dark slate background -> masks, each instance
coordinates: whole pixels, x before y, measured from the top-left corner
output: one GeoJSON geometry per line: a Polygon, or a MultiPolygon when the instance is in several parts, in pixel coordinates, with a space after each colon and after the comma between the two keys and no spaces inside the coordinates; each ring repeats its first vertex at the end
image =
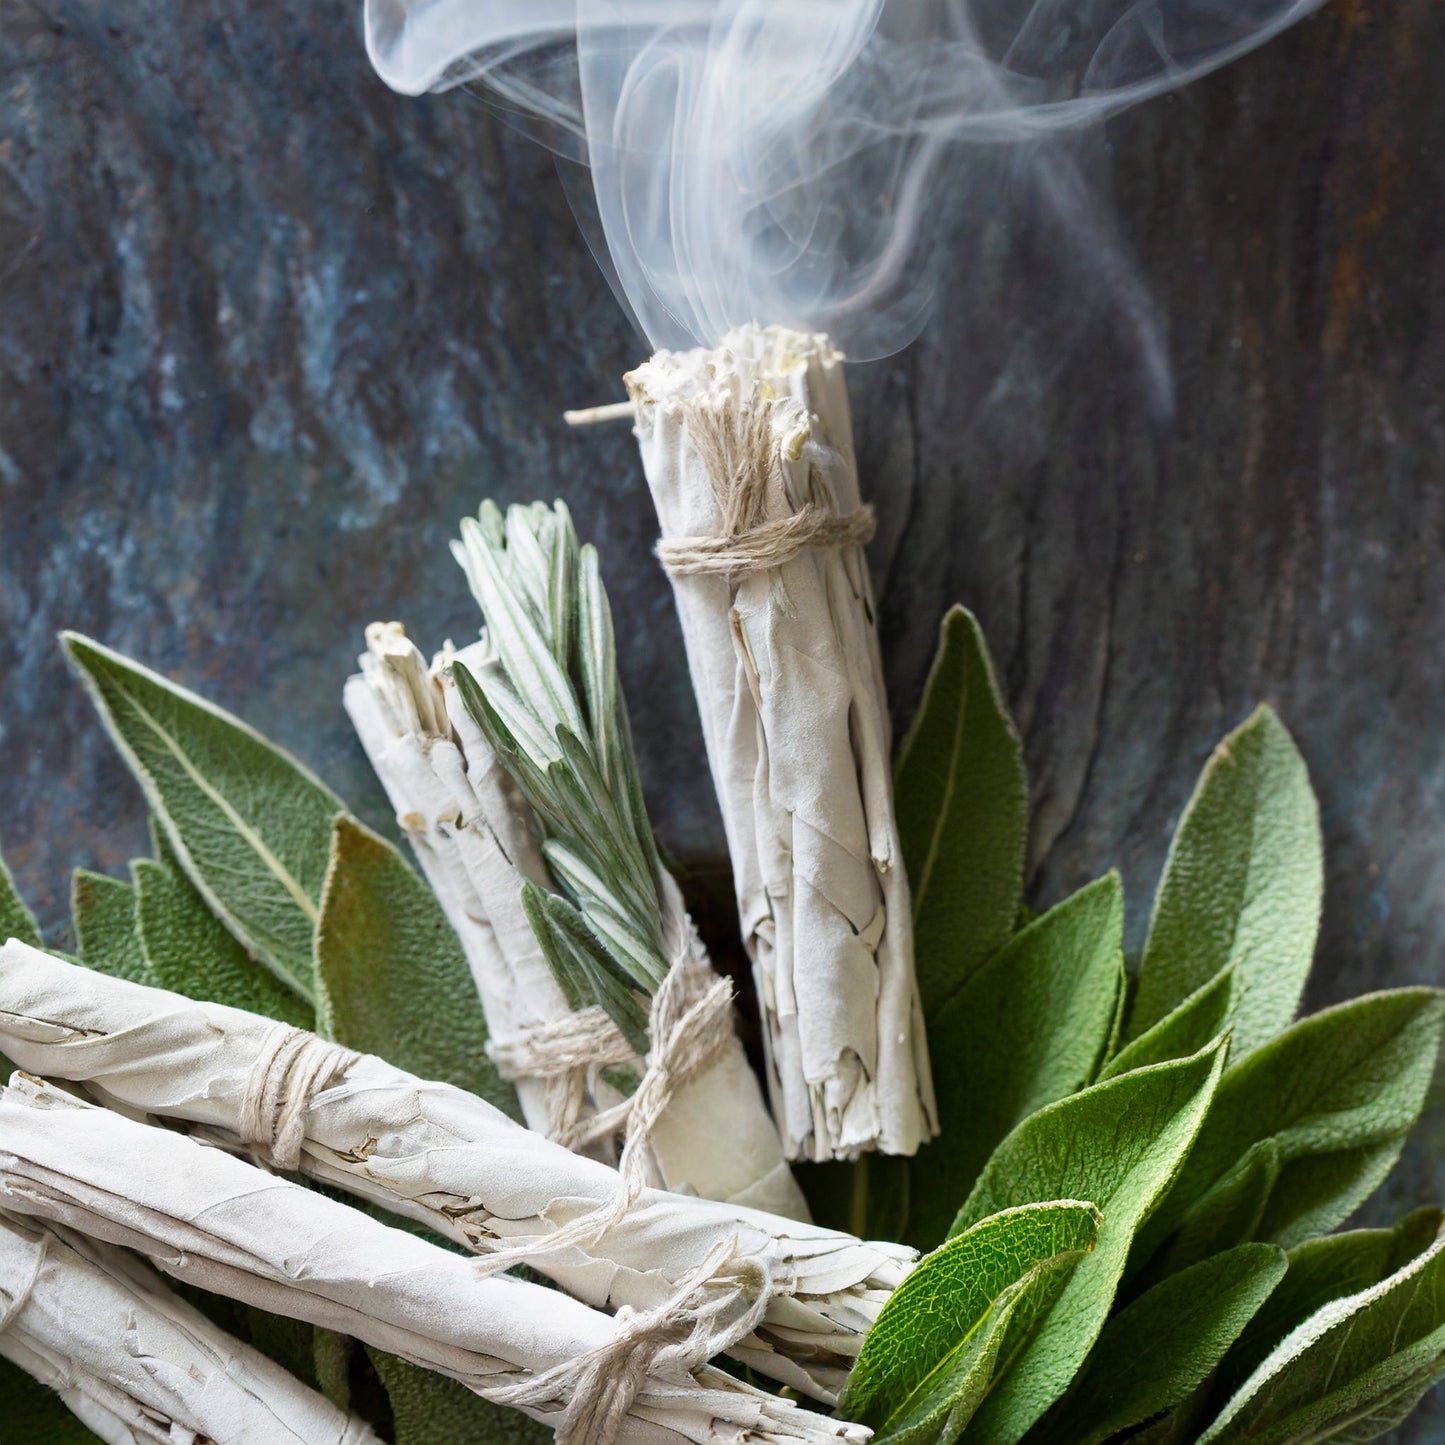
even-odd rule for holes
{"type": "MultiPolygon", "coordinates": [[[[611,399],[643,350],[597,274],[545,155],[463,95],[403,101],[368,74],[354,3],[0,0],[0,839],[46,925],[62,926],[71,865],[117,870],[144,845],[142,809],[56,655],[56,629],[79,627],[201,689],[297,751],[378,824],[386,809],[338,706],[339,689],[369,619],[399,615],[426,647],[471,635],[476,618],[445,541],[477,499],[564,495],[606,559],[649,801],[673,853],[705,865],[723,850],[667,588],[649,554],[654,525],[625,426],[568,433],[562,407],[611,399]]],[[[1027,742],[1035,811],[1031,896],[1046,905],[1113,862],[1125,872],[1136,941],[1174,820],[1210,747],[1260,699],[1273,701],[1297,735],[1319,788],[1328,849],[1328,902],[1311,1003],[1412,980],[1445,983],[1445,501],[1440,459],[1445,438],[1445,13],[1435,0],[1344,0],[1228,71],[1110,123],[1107,165],[1119,227],[1158,310],[1178,397],[1172,419],[1147,406],[1128,327],[1053,309],[1073,285],[1058,238],[1016,232],[991,248],[964,226],[931,325],[909,352],[852,373],[859,451],[881,522],[874,554],[895,715],[906,721],[919,693],[942,609],[959,598],[981,614],[1027,742]]],[[[1445,1193],[1438,1111],[1407,1155],[1376,1215],[1445,1193]]],[[[1440,1438],[1440,1405],[1410,1438],[1440,1438]]]]}

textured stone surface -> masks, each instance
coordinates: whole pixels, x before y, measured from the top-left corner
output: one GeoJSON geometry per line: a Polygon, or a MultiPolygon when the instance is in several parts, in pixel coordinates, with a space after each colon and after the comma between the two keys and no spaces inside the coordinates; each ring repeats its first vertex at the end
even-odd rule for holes
{"type": "MultiPolygon", "coordinates": [[[[244,714],[308,759],[373,821],[385,811],[339,708],[339,688],[368,619],[400,615],[426,647],[471,634],[475,617],[445,540],[477,499],[565,496],[604,553],[650,802],[673,851],[703,861],[722,851],[670,600],[649,552],[653,526],[625,427],[568,434],[559,410],[616,396],[618,374],[641,355],[573,225],[550,159],[462,95],[405,102],[369,77],[353,3],[134,0],[128,5],[0,0],[0,735],[6,767],[0,840],[48,925],[61,923],[72,863],[118,871],[144,841],[142,810],[59,663],[52,635],[72,625],[142,657],[244,714]]],[[[1434,0],[1350,0],[1191,91],[1112,123],[1111,166],[1119,223],[1157,307],[1177,389],[1172,419],[1147,404],[1128,330],[1088,305],[1098,278],[1059,265],[1060,237],[1017,235],[984,251],[964,229],[933,322],[914,349],[852,376],[859,450],[882,517],[874,553],[896,713],[912,711],[944,605],[961,598],[982,615],[1027,739],[1036,813],[1032,894],[1045,904],[1112,862],[1124,869],[1137,937],[1173,822],[1208,748],[1261,697],[1274,701],[1300,741],[1320,790],[1328,847],[1328,903],[1313,1002],[1407,981],[1445,982],[1445,499],[1440,459],[1445,438],[1445,32],[1434,0]],[[1074,288],[1067,326],[1048,304],[1074,288]]],[[[1437,1115],[1391,1185],[1388,1207],[1445,1193],[1437,1115]]]]}

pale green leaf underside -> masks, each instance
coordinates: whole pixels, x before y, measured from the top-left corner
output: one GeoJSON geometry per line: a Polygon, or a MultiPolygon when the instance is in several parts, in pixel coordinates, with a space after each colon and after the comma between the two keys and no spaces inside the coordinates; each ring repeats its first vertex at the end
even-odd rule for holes
{"type": "Polygon", "coordinates": [[[1323,883],[1322,845],[1317,807],[1304,763],[1286,729],[1271,710],[1263,706],[1221,743],[1205,768],[1173,840],[1157,896],[1127,1030],[1130,1040],[1145,1032],[1234,960],[1237,966],[1232,1013],[1234,1057],[1241,1058],[1287,1026],[1299,1005],[1318,930],[1323,883]]]}
{"type": "Polygon", "coordinates": [[[309,997],[313,989],[311,951],[329,848],[331,819],[343,806],[308,770],[247,725],[155,673],[84,637],[66,634],[67,651],[117,745],[163,825],[182,867],[233,933],[283,980],[309,997]]]}
{"type": "Polygon", "coordinates": [[[939,647],[918,712],[900,750],[895,773],[896,816],[913,898],[916,968],[925,1018],[929,1020],[970,975],[1009,939],[1019,914],[1027,829],[1027,789],[1020,741],[1010,718],[977,620],[962,607],[953,607],[943,621],[939,647]]]}

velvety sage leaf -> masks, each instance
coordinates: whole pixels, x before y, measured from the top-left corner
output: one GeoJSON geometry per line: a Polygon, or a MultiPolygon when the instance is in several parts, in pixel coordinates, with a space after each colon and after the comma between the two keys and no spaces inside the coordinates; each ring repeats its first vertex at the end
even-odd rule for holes
{"type": "Polygon", "coordinates": [[[101,1445],[100,1439],[73,1414],[56,1391],[36,1380],[8,1359],[0,1358],[0,1429],[5,1439],[30,1445],[101,1445]]]}
{"type": "Polygon", "coordinates": [[[12,876],[4,859],[0,856],[0,941],[15,938],[33,947],[43,947],[43,942],[37,922],[17,890],[12,876]]]}
{"type": "Polygon", "coordinates": [[[1109,874],[1061,903],[1023,929],[971,977],[936,1014],[929,1031],[942,1134],[912,1161],[910,1243],[930,1248],[945,1236],[959,1205],[999,1142],[1029,1114],[1080,1089],[1088,1082],[1104,1050],[1115,1012],[1121,974],[1123,897],[1118,875],[1109,874]]]}
{"type": "Polygon", "coordinates": [[[1288,1269],[1284,1277],[1228,1353],[1210,1388],[1216,1414],[1281,1341],[1303,1322],[1332,1301],[1370,1289],[1385,1280],[1428,1249],[1438,1235],[1445,1218],[1439,1209],[1419,1208],[1391,1228],[1348,1231],[1308,1241],[1287,1252],[1288,1269]]]}
{"type": "Polygon", "coordinates": [[[1202,1048],[1223,1031],[1229,1014],[1235,967],[1232,963],[1223,969],[1175,1009],[1109,1059],[1100,1073],[1100,1079],[1107,1079],[1140,1067],[1188,1056],[1202,1048]]]}
{"type": "Polygon", "coordinates": [[[1376,1439],[1396,1427],[1428,1387],[1445,1373],[1445,1234],[1439,1234],[1429,1247],[1380,1284],[1326,1304],[1287,1335],[1239,1389],[1201,1439],[1209,1444],[1242,1441],[1273,1445],[1277,1442],[1338,1440],[1360,1442],[1376,1439]]]}
{"type": "Polygon", "coordinates": [[[1231,1011],[1234,1057],[1241,1058],[1288,1026],[1298,1006],[1312,957],[1318,928],[1323,884],[1322,846],[1317,807],[1304,763],[1286,729],[1269,707],[1262,707],[1222,742],[1205,768],[1173,839],[1154,907],[1127,1032],[1131,1040],[1151,1028],[1232,961],[1238,965],[1231,1011]]]}
{"type": "Polygon", "coordinates": [[[450,1083],[483,1097],[518,1118],[516,1095],[486,1054],[487,1031],[479,997],[460,944],[432,892],[391,845],[348,815],[338,814],[316,941],[317,1029],[353,1049],[376,1054],[422,1078],[450,1083]]]}
{"type": "Polygon", "coordinates": [[[158,862],[143,859],[132,865],[136,896],[136,912],[139,934],[153,984],[198,1000],[215,1002],[281,1020],[306,1029],[314,1028],[315,1012],[308,1002],[250,956],[246,950],[209,909],[203,897],[183,874],[158,862]]]}
{"type": "Polygon", "coordinates": [[[1211,1373],[1286,1272],[1285,1251],[1268,1244],[1245,1244],[1205,1260],[1159,1283],[1110,1319],[1064,1402],[1043,1422],[1038,1439],[1066,1445],[1097,1445],[1116,1433],[1144,1423],[1182,1403],[1211,1373]]]}
{"type": "Polygon", "coordinates": [[[396,1445],[534,1445],[550,1445],[554,1431],[519,1412],[482,1399],[460,1383],[369,1346],[366,1351],[388,1394],[393,1418],[392,1438],[396,1445]]]}
{"type": "Polygon", "coordinates": [[[916,968],[925,1017],[929,1019],[987,958],[1008,941],[1019,913],[1027,829],[1027,791],[1020,740],[1010,718],[977,620],[962,607],[953,607],[943,621],[939,647],[918,712],[901,748],[895,775],[896,815],[913,898],[916,968]]]}
{"type": "Polygon", "coordinates": [[[1228,1070],[1180,1179],[1149,1229],[1140,1251],[1159,1242],[1212,1187],[1258,1142],[1272,1138],[1279,1144],[1281,1167],[1257,1235],[1287,1248],[1342,1221],[1385,1176],[1420,1111],[1432,1075],[1445,1016],[1445,996],[1429,988],[1411,988],[1371,994],[1310,1016],[1228,1070]]]}
{"type": "Polygon", "coordinates": [[[994,1152],[954,1224],[958,1233],[984,1217],[1033,1199],[1091,1198],[1103,1216],[1095,1250],[1077,1264],[1056,1302],[980,1406],[967,1437],[1004,1445],[1020,1438],[1063,1393],[1092,1346],[1108,1314],[1137,1228],[1168,1189],[1198,1132],[1216,1088],[1225,1058],[1221,1042],[1188,1059],[1157,1065],[1099,1084],[1043,1109],[1019,1125],[994,1152]]]}
{"type": "Polygon", "coordinates": [[[254,955],[308,998],[313,997],[312,944],[329,852],[332,817],[343,807],[337,798],[302,765],[244,723],[140,665],[77,634],[65,634],[66,650],[122,755],[140,783],[183,868],[215,912],[254,955]]]}
{"type": "Polygon", "coordinates": [[[1094,1247],[1101,1218],[1091,1204],[1068,1200],[1011,1209],[975,1224],[924,1259],[891,1297],[868,1336],[839,1401],[839,1414],[875,1429],[879,1442],[934,1441],[944,1434],[951,1415],[961,1429],[990,1381],[1004,1316],[1013,1312],[1022,1294],[1037,1285],[1048,1272],[1077,1260],[1094,1247]]]}
{"type": "Polygon", "coordinates": [[[114,976],[141,983],[151,982],[138,928],[135,889],[133,884],[78,868],[72,876],[71,909],[78,956],[86,966],[114,976]]]}
{"type": "Polygon", "coordinates": [[[1164,1247],[1150,1260],[1137,1285],[1149,1286],[1166,1276],[1255,1238],[1282,1167],[1282,1152],[1278,1140],[1271,1138],[1255,1144],[1206,1194],[1192,1204],[1164,1247]]]}

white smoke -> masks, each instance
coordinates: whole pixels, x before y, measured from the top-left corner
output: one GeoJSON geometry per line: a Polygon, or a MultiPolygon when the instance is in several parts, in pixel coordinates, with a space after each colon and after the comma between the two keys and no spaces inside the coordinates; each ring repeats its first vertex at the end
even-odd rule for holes
{"type": "Polygon", "coordinates": [[[367,45],[379,75],[395,89],[412,94],[473,81],[559,152],[589,164],[606,247],[625,298],[654,347],[715,344],[730,327],[751,320],[826,331],[853,357],[886,356],[916,335],[934,289],[941,234],[958,218],[957,204],[1005,207],[1009,185],[971,184],[984,172],[1029,190],[1069,228],[1073,210],[1088,225],[1068,153],[1057,138],[1178,86],[1244,53],[1316,8],[1321,0],[366,0],[367,45]]]}

